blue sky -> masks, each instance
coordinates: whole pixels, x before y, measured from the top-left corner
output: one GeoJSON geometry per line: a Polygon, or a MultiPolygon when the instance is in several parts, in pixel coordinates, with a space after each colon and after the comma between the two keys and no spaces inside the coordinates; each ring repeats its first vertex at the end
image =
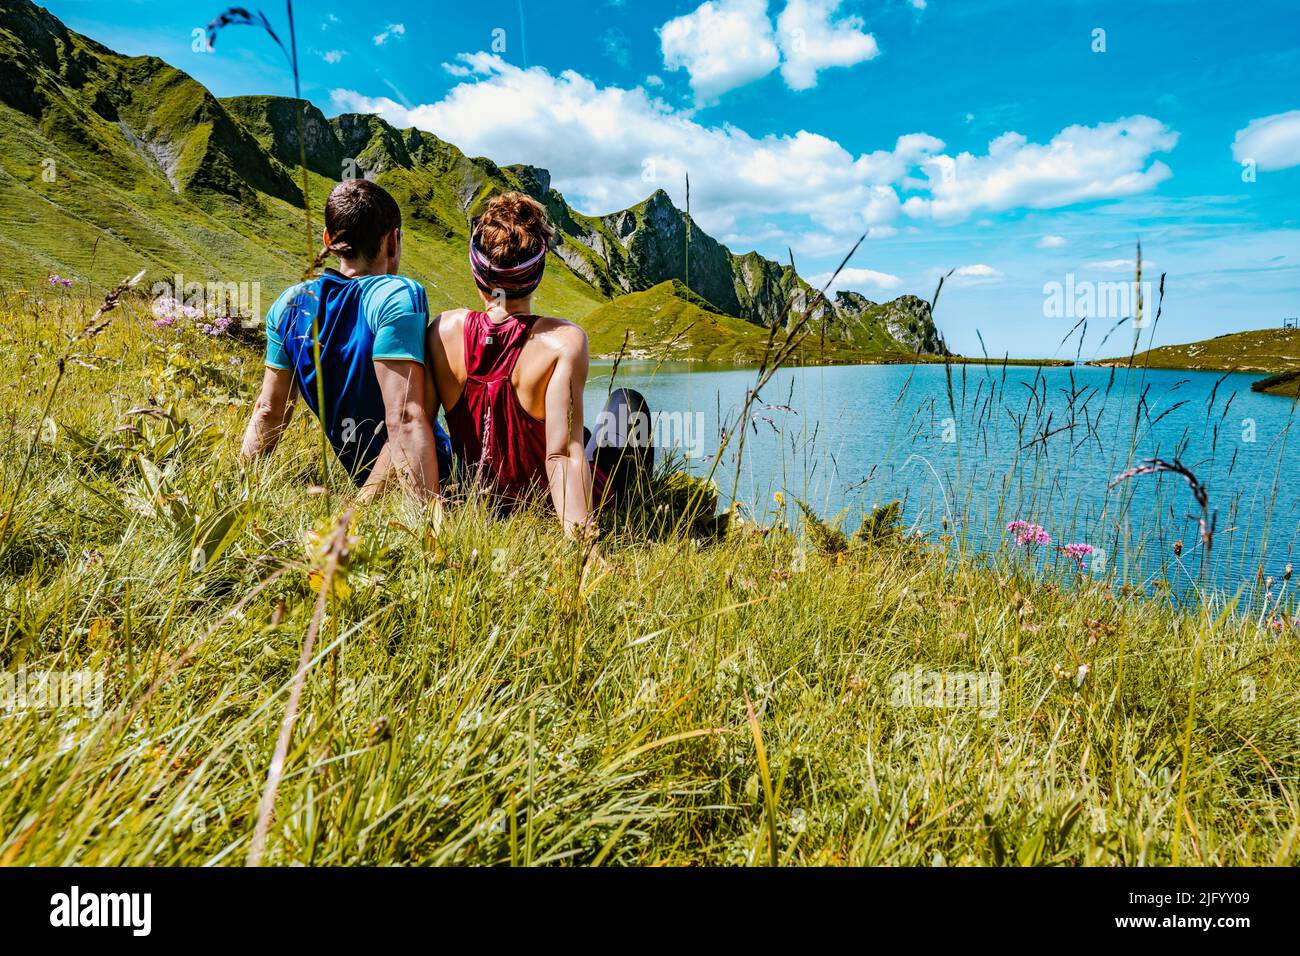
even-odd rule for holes
{"type": "MultiPolygon", "coordinates": [[[[1009,0],[731,0],[429,3],[340,4],[327,1],[295,6],[305,94],[328,114],[374,110],[399,126],[418,125],[477,155],[544,166],[572,204],[588,214],[616,211],[663,187],[684,206],[684,173],[691,174],[693,211],[700,224],[739,253],[753,248],[783,261],[791,249],[804,276],[825,275],[863,231],[869,235],[842,282],[879,301],[909,292],[929,299],[940,274],[956,268],[935,316],[953,348],[978,355],[980,333],[991,354],[1051,355],[1076,320],[1045,308],[1049,287],[1131,280],[1135,243],[1140,237],[1148,267],[1169,276],[1158,344],[1271,325],[1300,312],[1300,24],[1294,0],[1252,2],[1009,0]]],[[[196,52],[192,36],[227,5],[221,2],[47,0],[49,8],[73,28],[125,53],[159,55],[222,95],[291,92],[291,82],[271,42],[252,29],[228,29],[211,52],[196,52]]],[[[1086,358],[1116,317],[1093,311],[1086,358]]],[[[260,7],[287,34],[284,4],[260,7]]]]}

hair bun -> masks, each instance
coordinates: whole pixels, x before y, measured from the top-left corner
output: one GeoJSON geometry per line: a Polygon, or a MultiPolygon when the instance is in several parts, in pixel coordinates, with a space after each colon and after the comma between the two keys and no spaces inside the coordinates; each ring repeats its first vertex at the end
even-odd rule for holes
{"type": "Polygon", "coordinates": [[[555,235],[555,230],[543,205],[527,195],[517,192],[508,192],[492,198],[478,220],[475,241],[480,251],[497,266],[507,268],[521,264],[549,246],[555,235]]]}

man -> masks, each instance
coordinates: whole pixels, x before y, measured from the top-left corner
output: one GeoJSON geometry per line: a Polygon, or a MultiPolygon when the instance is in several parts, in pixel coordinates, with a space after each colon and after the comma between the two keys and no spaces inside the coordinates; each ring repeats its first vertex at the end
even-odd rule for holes
{"type": "Polygon", "coordinates": [[[374,182],[352,179],[333,188],[325,208],[324,247],[338,259],[339,267],[285,291],[272,306],[266,317],[267,347],[263,384],[244,438],[240,457],[246,461],[271,454],[288,424],[298,394],[319,419],[337,456],[362,491],[362,499],[372,497],[395,476],[414,499],[422,503],[438,495],[451,465],[450,441],[426,413],[425,335],[429,317],[425,290],[414,280],[397,276],[402,254],[401,212],[393,197],[374,182]]]}

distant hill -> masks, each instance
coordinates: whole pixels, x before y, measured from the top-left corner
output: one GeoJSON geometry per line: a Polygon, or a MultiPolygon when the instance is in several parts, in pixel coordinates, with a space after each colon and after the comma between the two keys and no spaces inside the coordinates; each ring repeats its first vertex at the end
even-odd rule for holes
{"type": "MultiPolygon", "coordinates": [[[[692,222],[687,280],[686,217],[661,189],[631,209],[594,218],[570,207],[545,170],[468,157],[453,145],[418,129],[398,130],[377,116],[350,114],[327,118],[316,107],[279,96],[216,98],[190,76],[153,57],[126,57],[74,32],[30,0],[0,0],[0,246],[11,280],[34,284],[53,271],[101,288],[146,267],[145,287],[180,273],[190,282],[259,283],[263,310],[283,287],[300,277],[309,261],[300,155],[306,153],[306,187],[318,235],[324,199],[334,184],[346,177],[369,176],[396,194],[407,215],[404,271],[424,281],[435,309],[467,304],[477,298],[466,265],[470,218],[495,194],[513,188],[544,202],[560,231],[548,279],[536,299],[537,309],[583,321],[612,298],[654,290],[673,280],[715,313],[739,323],[736,335],[766,340],[766,328],[811,300],[812,289],[793,269],[752,252],[737,256],[692,222]],[[305,149],[299,145],[299,109],[305,149]]],[[[855,351],[943,354],[944,347],[924,302],[911,296],[881,305],[846,291],[824,306],[817,317],[828,338],[855,351]]],[[[635,301],[618,307],[625,316],[650,315],[635,301]]]]}
{"type": "MultiPolygon", "coordinates": [[[[677,280],[669,280],[650,289],[621,296],[591,312],[582,322],[589,334],[592,355],[608,358],[620,353],[629,360],[678,361],[697,361],[715,364],[754,364],[761,360],[769,344],[770,330],[725,314],[677,280]]],[[[861,345],[830,337],[823,343],[816,333],[807,340],[795,357],[799,363],[850,363],[870,361],[900,361],[914,356],[893,339],[886,339],[884,348],[864,341],[861,345]]]]}
{"type": "Polygon", "coordinates": [[[1257,383],[1259,390],[1274,394],[1295,395],[1300,379],[1287,373],[1300,372],[1300,329],[1267,329],[1228,334],[1207,340],[1183,345],[1165,346],[1139,353],[1134,356],[1094,361],[1091,365],[1123,367],[1131,364],[1138,367],[1216,371],[1235,371],[1270,375],[1270,379],[1257,383]]]}

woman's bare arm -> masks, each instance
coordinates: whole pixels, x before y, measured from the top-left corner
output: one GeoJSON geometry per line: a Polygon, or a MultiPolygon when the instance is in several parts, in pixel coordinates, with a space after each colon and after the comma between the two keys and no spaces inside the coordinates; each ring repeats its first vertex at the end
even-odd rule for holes
{"type": "Polygon", "coordinates": [[[584,447],[583,397],[589,367],[588,346],[585,332],[577,326],[566,326],[555,333],[565,337],[562,350],[548,384],[545,397],[547,454],[547,481],[553,504],[567,536],[576,537],[586,535],[590,522],[592,478],[584,447]]]}

